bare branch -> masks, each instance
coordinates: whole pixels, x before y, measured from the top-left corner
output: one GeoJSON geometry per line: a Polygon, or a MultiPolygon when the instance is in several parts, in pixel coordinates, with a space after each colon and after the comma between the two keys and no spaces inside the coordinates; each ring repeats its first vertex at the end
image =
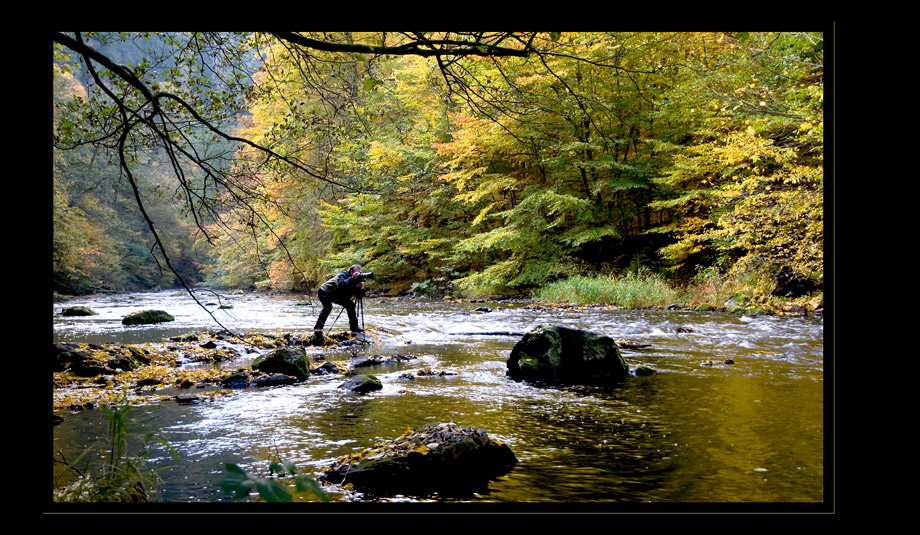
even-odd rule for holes
{"type": "Polygon", "coordinates": [[[479,40],[470,41],[447,39],[431,39],[422,34],[415,34],[416,39],[404,44],[396,46],[377,46],[366,44],[338,43],[316,40],[294,32],[270,32],[278,39],[311,49],[332,52],[361,53],[383,55],[412,55],[426,57],[457,56],[479,56],[526,57],[532,53],[533,49],[526,44],[521,48],[502,47],[497,44],[509,37],[519,35],[514,33],[501,33],[494,42],[479,40]]]}

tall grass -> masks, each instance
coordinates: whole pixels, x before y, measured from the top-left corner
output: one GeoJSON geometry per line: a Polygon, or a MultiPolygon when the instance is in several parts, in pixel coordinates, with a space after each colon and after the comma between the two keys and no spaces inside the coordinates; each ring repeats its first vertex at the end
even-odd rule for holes
{"type": "Polygon", "coordinates": [[[114,408],[103,407],[109,422],[108,449],[95,458],[102,462],[95,474],[90,474],[86,469],[78,470],[75,465],[86,456],[90,457],[87,466],[93,460],[89,450],[72,463],[65,463],[72,472],[79,476],[78,480],[69,487],[58,489],[54,492],[54,501],[79,502],[145,502],[159,499],[158,484],[160,480],[157,472],[147,465],[147,460],[152,453],[153,442],[164,444],[177,460],[179,455],[163,440],[154,440],[154,433],[147,434],[142,440],[139,450],[129,455],[128,444],[132,434],[129,429],[136,423],[129,418],[130,408],[123,397],[114,408]]]}
{"type": "Polygon", "coordinates": [[[588,277],[575,276],[549,284],[535,291],[534,296],[537,300],[580,305],[595,304],[637,308],[674,303],[679,299],[678,291],[670,286],[663,278],[646,270],[641,269],[619,277],[603,276],[588,277]]]}
{"type": "Polygon", "coordinates": [[[714,269],[708,269],[700,272],[682,291],[682,300],[689,304],[696,304],[707,303],[715,305],[722,304],[729,298],[733,297],[747,303],[754,302],[765,304],[771,300],[770,295],[776,282],[769,276],[755,271],[730,275],[724,274],[714,269]]]}
{"type": "MultiPolygon", "coordinates": [[[[727,275],[712,269],[703,271],[688,284],[680,287],[673,286],[663,277],[641,268],[637,271],[620,276],[575,276],[552,283],[535,291],[533,297],[541,301],[579,305],[611,305],[629,308],[640,308],[678,304],[689,306],[708,304],[718,307],[724,306],[730,298],[739,306],[756,307],[768,310],[782,310],[790,300],[770,295],[776,283],[767,273],[750,272],[727,275]]],[[[793,300],[811,309],[823,306],[823,292],[818,292],[793,300]]]]}

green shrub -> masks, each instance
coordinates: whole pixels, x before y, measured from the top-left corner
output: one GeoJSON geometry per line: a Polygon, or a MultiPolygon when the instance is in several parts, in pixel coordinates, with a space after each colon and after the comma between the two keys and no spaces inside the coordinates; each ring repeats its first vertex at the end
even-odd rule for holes
{"type": "MultiPolygon", "coordinates": [[[[264,478],[247,474],[239,465],[232,463],[226,464],[227,473],[221,483],[221,488],[231,495],[232,499],[248,498],[251,493],[258,492],[261,499],[267,502],[293,502],[293,496],[291,490],[273,478],[269,477],[264,478]]],[[[270,462],[270,469],[272,473],[276,472],[283,476],[289,476],[293,478],[295,492],[300,493],[308,493],[314,495],[322,501],[328,501],[328,497],[317,482],[312,478],[299,472],[294,464],[290,461],[270,462]]]]}

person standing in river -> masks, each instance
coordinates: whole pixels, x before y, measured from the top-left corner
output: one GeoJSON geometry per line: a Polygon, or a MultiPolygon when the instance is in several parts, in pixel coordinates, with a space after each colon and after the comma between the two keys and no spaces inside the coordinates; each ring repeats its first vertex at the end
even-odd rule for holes
{"type": "Polygon", "coordinates": [[[362,267],[356,264],[329,280],[319,287],[317,295],[323,307],[314,327],[314,339],[321,339],[325,323],[332,310],[333,303],[340,305],[347,311],[351,332],[364,332],[359,326],[356,311],[356,302],[352,301],[352,297],[360,299],[365,295],[364,284],[361,279],[362,267]]]}

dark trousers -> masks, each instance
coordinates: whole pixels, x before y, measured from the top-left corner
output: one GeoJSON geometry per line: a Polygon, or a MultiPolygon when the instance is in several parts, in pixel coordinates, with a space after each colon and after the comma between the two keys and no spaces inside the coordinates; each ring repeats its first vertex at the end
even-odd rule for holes
{"type": "Polygon", "coordinates": [[[318,297],[322,305],[322,309],[314,327],[314,331],[321,331],[323,328],[327,319],[331,312],[333,303],[337,304],[345,308],[348,315],[350,327],[352,331],[358,330],[358,321],[356,311],[356,303],[348,299],[344,300],[333,300],[329,294],[323,291],[318,291],[318,297]]]}

